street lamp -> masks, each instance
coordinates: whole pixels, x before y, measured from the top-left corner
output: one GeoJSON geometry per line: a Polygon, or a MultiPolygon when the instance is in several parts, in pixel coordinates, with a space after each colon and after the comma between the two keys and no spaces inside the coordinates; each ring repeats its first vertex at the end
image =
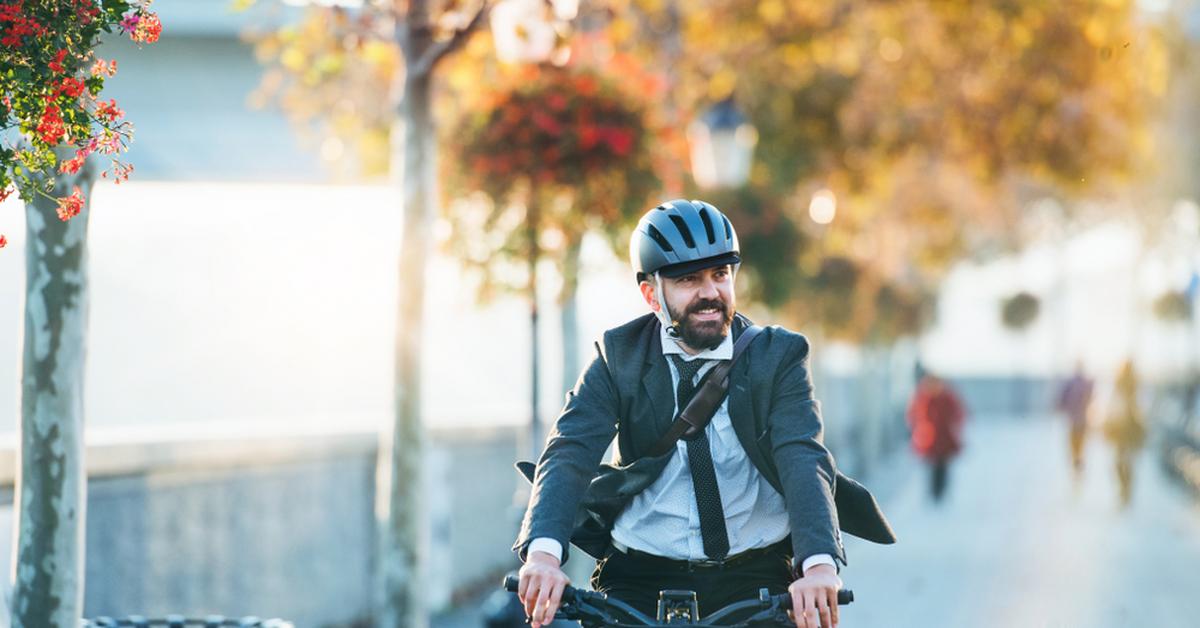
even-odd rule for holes
{"type": "Polygon", "coordinates": [[[831,190],[824,188],[815,192],[811,199],[809,207],[809,214],[811,219],[816,223],[822,225],[827,225],[832,222],[836,214],[836,196],[831,190]]]}
{"type": "Polygon", "coordinates": [[[490,24],[498,59],[506,63],[540,63],[550,58],[557,45],[557,36],[554,24],[548,17],[545,2],[541,0],[502,0],[493,7],[490,14],[490,24]]]}
{"type": "Polygon", "coordinates": [[[730,97],[710,107],[697,121],[688,126],[692,172],[697,183],[704,188],[738,187],[746,183],[749,177],[754,148],[758,138],[756,129],[736,106],[730,97]]]}

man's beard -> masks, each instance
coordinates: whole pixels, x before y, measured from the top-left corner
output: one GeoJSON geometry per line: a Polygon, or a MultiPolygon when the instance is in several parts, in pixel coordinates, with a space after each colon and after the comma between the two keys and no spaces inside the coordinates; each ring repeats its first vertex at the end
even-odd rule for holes
{"type": "Polygon", "coordinates": [[[721,299],[700,299],[688,306],[685,312],[681,313],[675,310],[671,305],[667,303],[667,309],[680,332],[680,339],[691,348],[698,350],[707,350],[714,349],[722,343],[727,335],[734,316],[732,308],[721,299]],[[722,315],[721,319],[710,321],[696,321],[691,318],[691,314],[710,308],[715,309],[722,315]]]}

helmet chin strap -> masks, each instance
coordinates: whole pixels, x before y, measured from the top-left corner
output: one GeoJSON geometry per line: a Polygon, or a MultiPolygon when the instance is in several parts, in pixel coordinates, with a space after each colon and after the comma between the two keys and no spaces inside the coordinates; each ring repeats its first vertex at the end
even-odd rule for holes
{"type": "Polygon", "coordinates": [[[675,338],[681,338],[681,331],[679,323],[672,320],[665,299],[665,295],[663,291],[660,273],[656,272],[654,274],[655,297],[660,306],[659,310],[655,312],[660,322],[667,331],[668,336],[675,338]]]}

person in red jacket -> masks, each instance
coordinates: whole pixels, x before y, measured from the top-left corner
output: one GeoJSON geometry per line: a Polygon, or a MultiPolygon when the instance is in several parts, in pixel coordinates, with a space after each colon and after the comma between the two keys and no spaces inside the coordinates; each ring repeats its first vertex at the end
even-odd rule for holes
{"type": "Polygon", "coordinates": [[[966,414],[963,402],[947,382],[931,374],[926,374],[919,383],[910,404],[907,416],[912,435],[911,440],[914,452],[931,465],[931,495],[935,501],[940,501],[946,489],[949,462],[962,448],[962,430],[966,414]]]}

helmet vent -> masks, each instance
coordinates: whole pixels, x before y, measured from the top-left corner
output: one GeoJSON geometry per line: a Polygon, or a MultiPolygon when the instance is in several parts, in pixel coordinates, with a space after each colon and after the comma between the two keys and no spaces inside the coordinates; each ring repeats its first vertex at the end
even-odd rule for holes
{"type": "Polygon", "coordinates": [[[726,239],[730,240],[733,238],[732,227],[728,218],[723,216],[723,220],[726,234],[726,239]]]}
{"type": "Polygon", "coordinates": [[[666,252],[673,252],[673,248],[665,237],[661,233],[659,230],[652,225],[648,225],[647,228],[649,237],[653,240],[666,252]]]}
{"type": "Polygon", "coordinates": [[[711,219],[707,210],[701,210],[699,214],[705,228],[705,229],[709,245],[715,244],[715,237],[713,225],[711,219]]]}
{"type": "Polygon", "coordinates": [[[696,248],[695,241],[683,218],[676,215],[671,215],[669,216],[684,240],[685,244],[688,248],[696,248]]]}

